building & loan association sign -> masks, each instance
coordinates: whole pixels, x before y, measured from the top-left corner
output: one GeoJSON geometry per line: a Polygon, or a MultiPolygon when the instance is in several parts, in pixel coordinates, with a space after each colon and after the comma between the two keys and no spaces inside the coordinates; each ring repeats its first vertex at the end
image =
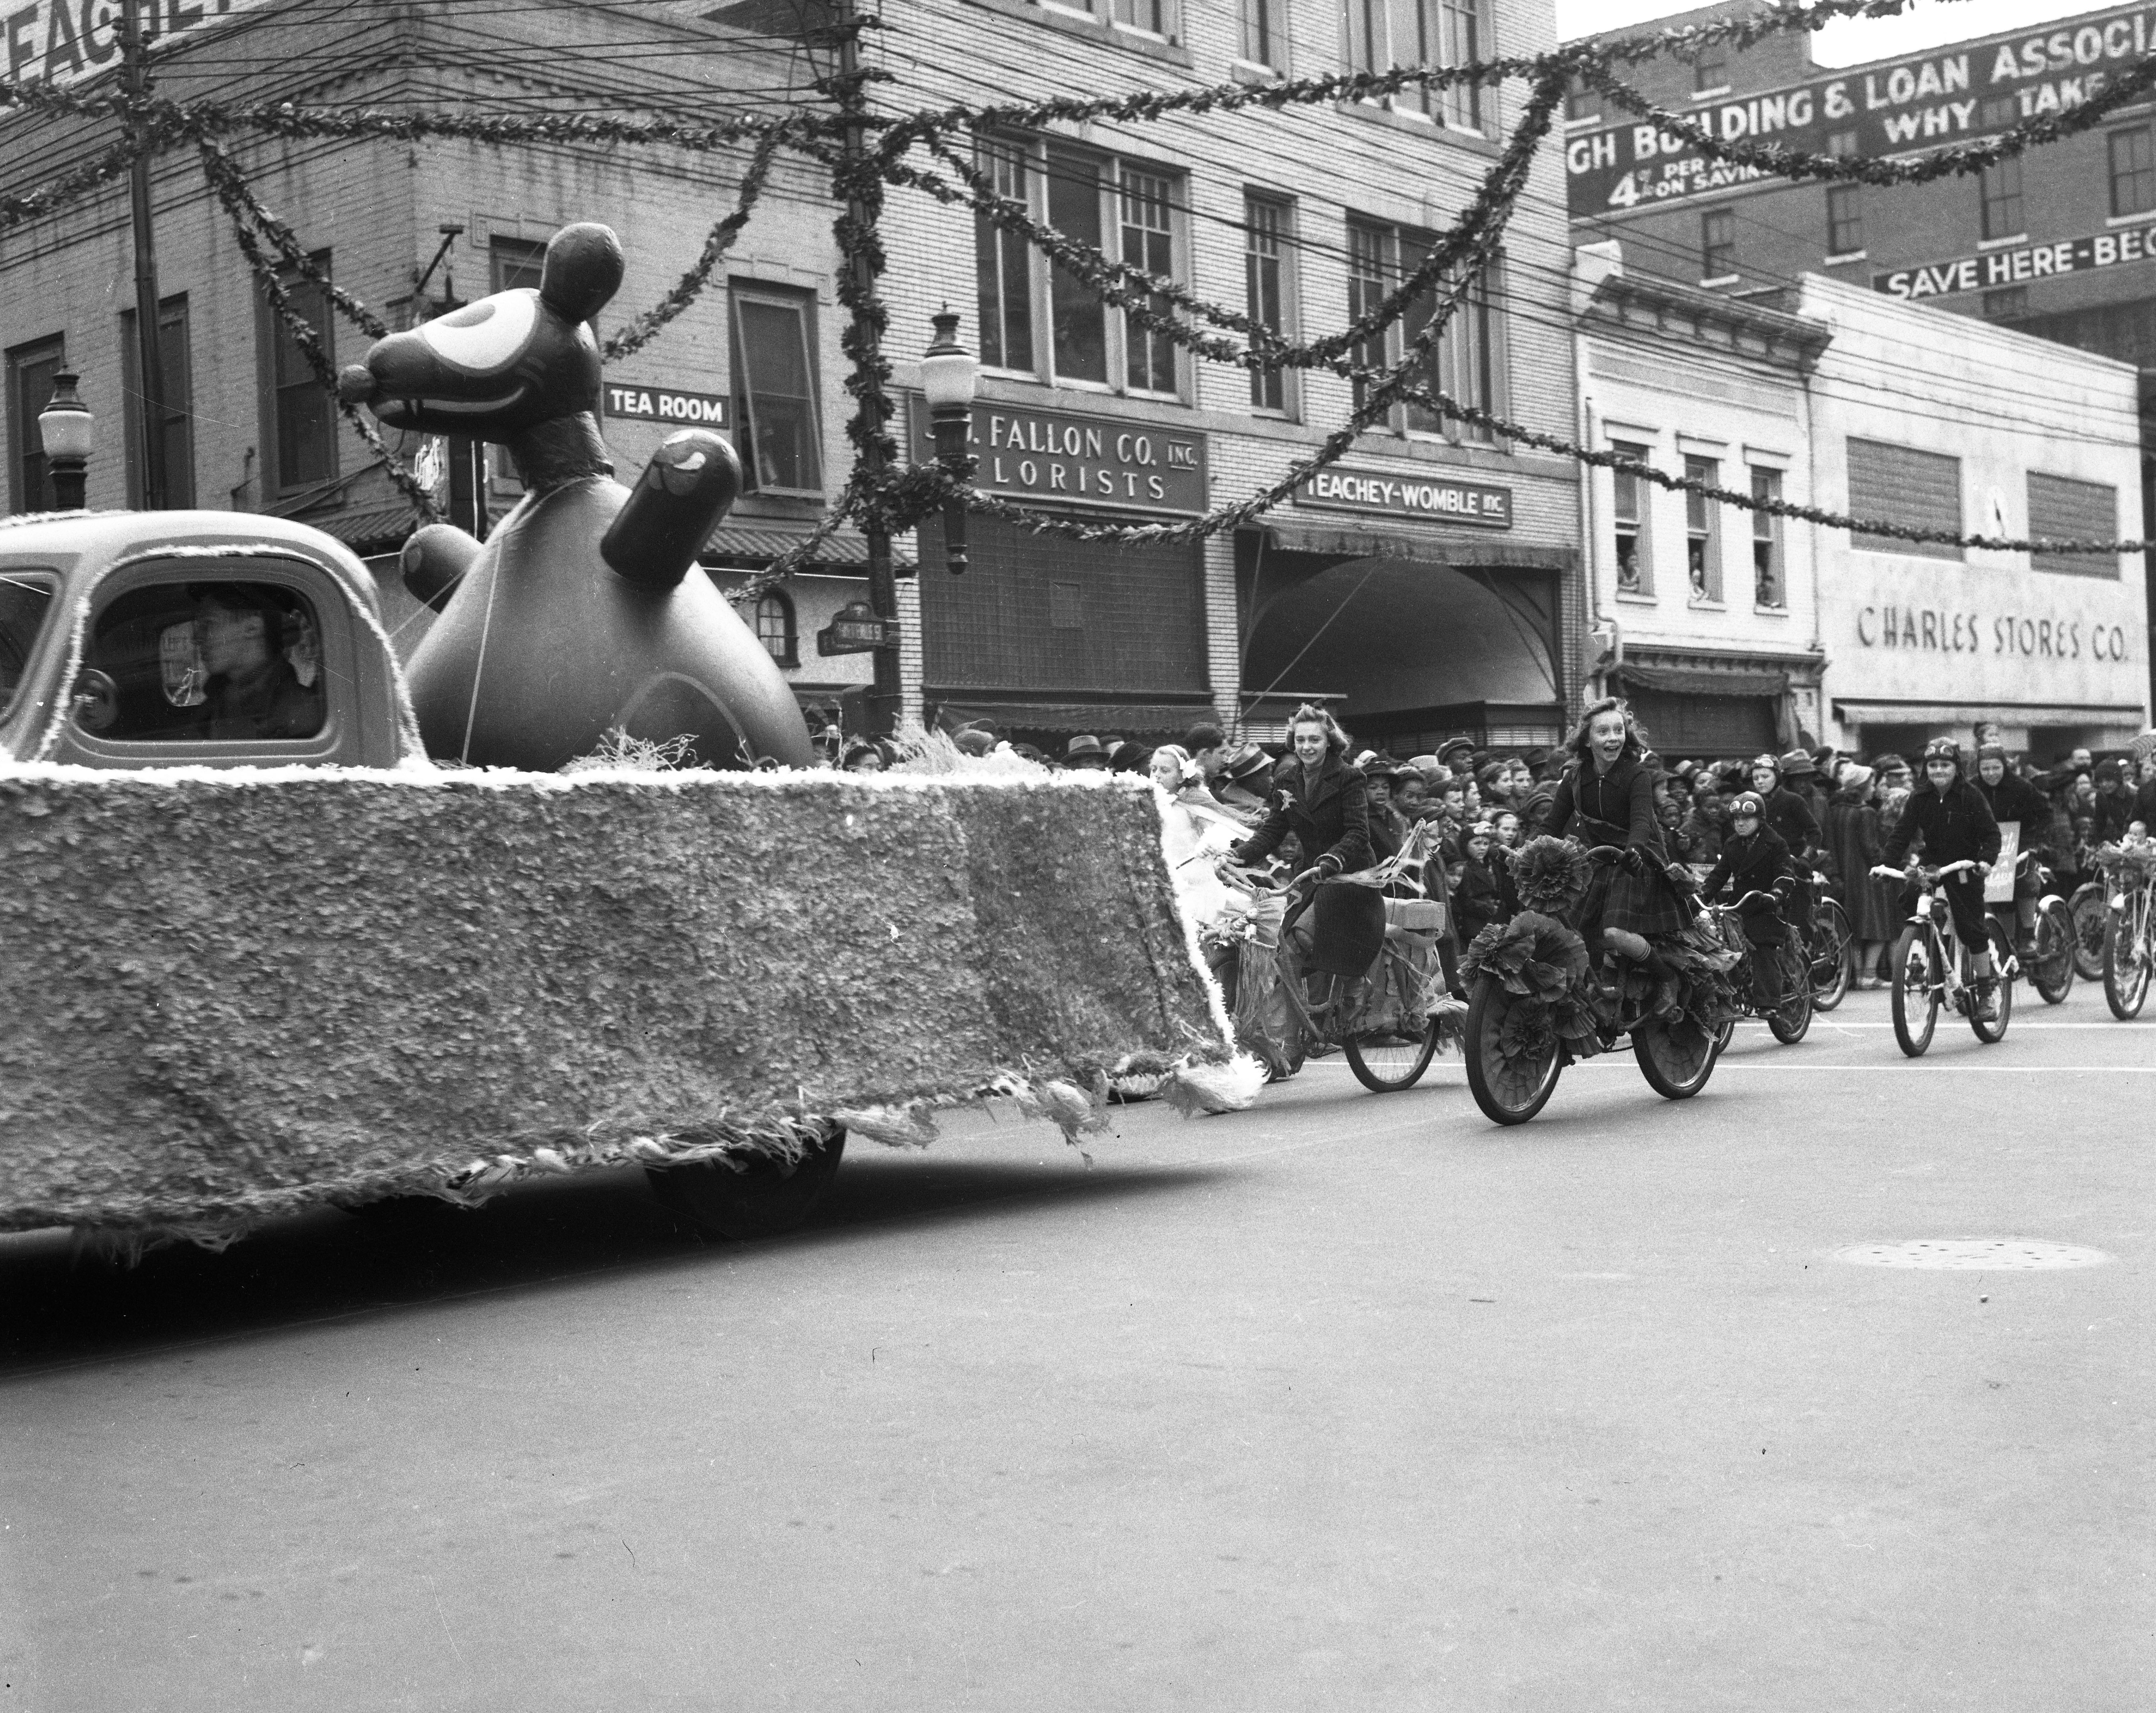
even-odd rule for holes
{"type": "Polygon", "coordinates": [[[1512,526],[1512,495],[1510,488],[1452,479],[1335,465],[1318,472],[1293,496],[1296,505],[1396,519],[1470,525],[1481,528],[1509,530],[1512,526]]]}

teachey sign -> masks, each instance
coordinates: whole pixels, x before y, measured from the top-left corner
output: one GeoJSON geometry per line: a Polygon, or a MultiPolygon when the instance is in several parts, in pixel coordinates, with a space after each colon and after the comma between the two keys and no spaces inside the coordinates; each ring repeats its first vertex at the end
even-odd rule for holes
{"type": "MultiPolygon", "coordinates": [[[[28,0],[11,7],[0,0],[0,50],[9,78],[65,85],[94,74],[119,62],[123,8],[120,0],[28,0]]],[[[242,13],[259,9],[266,0],[141,0],[139,10],[145,37],[154,48],[242,13]]]]}

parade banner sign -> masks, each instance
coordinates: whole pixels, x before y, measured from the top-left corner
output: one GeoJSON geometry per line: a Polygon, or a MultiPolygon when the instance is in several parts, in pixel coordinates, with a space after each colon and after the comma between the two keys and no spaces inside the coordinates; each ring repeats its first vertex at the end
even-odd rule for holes
{"type": "Polygon", "coordinates": [[[1175,903],[1151,787],[1131,782],[739,774],[389,774],[296,769],[125,774],[28,767],[0,773],[0,1230],[73,1223],[215,1238],[299,1207],[467,1182],[507,1160],[557,1170],[672,1157],[700,1136],[784,1137],[788,1126],[894,1103],[970,1099],[998,1079],[1068,1078],[1081,1088],[1127,1055],[1221,1041],[1219,1016],[1175,903]]]}
{"type": "Polygon", "coordinates": [[[1293,497],[1299,506],[1419,521],[1461,524],[1487,529],[1508,530],[1512,526],[1512,494],[1509,487],[1412,474],[1337,465],[1317,473],[1293,497]]]}
{"type": "MultiPolygon", "coordinates": [[[[1162,423],[984,401],[973,407],[968,448],[980,461],[975,483],[984,490],[1031,500],[1119,510],[1203,515],[1210,506],[1206,436],[1162,423]]],[[[912,400],[914,459],[931,462],[937,454],[926,400],[917,396],[912,400]]]]}
{"type": "Polygon", "coordinates": [[[2038,279],[2156,259],[2156,213],[2147,223],[2057,241],[1989,250],[1917,267],[1872,274],[1873,290],[1907,300],[2008,286],[2038,279]]]}
{"type": "MultiPolygon", "coordinates": [[[[1664,104],[1686,111],[1719,138],[1778,143],[1813,152],[1879,157],[1989,136],[2030,117],[2066,110],[2102,92],[2111,73],[2133,65],[2156,44],[2156,7],[2136,5],[2096,13],[2065,28],[2000,36],[1898,60],[1823,75],[1808,83],[1767,93],[1664,104]]],[[[1566,142],[1570,213],[1576,218],[1675,202],[1772,177],[1761,169],[1711,160],[1688,142],[1630,118],[1573,133],[1566,142]]]]}
{"type": "MultiPolygon", "coordinates": [[[[120,59],[122,8],[119,0],[30,0],[0,11],[0,49],[3,49],[8,77],[64,85],[117,65],[120,59]]],[[[237,15],[261,9],[268,0],[141,0],[144,34],[153,47],[167,44],[237,15]]]]}
{"type": "Polygon", "coordinates": [[[2005,905],[2013,902],[2015,881],[2015,867],[2020,847],[2021,824],[2017,819],[1999,822],[2000,850],[1985,881],[1984,899],[1988,905],[2005,905]]]}

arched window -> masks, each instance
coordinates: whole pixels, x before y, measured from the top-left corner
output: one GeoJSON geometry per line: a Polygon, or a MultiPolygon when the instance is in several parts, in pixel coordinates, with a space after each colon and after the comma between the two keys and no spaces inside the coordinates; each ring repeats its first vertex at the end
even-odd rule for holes
{"type": "Polygon", "coordinates": [[[760,596],[756,605],[755,623],[757,637],[774,661],[784,668],[798,664],[795,615],[793,603],[786,593],[773,589],[760,596]]]}

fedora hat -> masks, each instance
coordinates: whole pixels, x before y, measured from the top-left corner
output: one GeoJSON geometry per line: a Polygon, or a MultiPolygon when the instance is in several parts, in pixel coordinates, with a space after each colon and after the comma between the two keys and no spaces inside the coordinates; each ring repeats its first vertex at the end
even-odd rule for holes
{"type": "Polygon", "coordinates": [[[1088,756],[1106,757],[1106,752],[1098,736],[1088,734],[1081,734],[1071,738],[1065,746],[1065,760],[1070,761],[1088,756]]]}

